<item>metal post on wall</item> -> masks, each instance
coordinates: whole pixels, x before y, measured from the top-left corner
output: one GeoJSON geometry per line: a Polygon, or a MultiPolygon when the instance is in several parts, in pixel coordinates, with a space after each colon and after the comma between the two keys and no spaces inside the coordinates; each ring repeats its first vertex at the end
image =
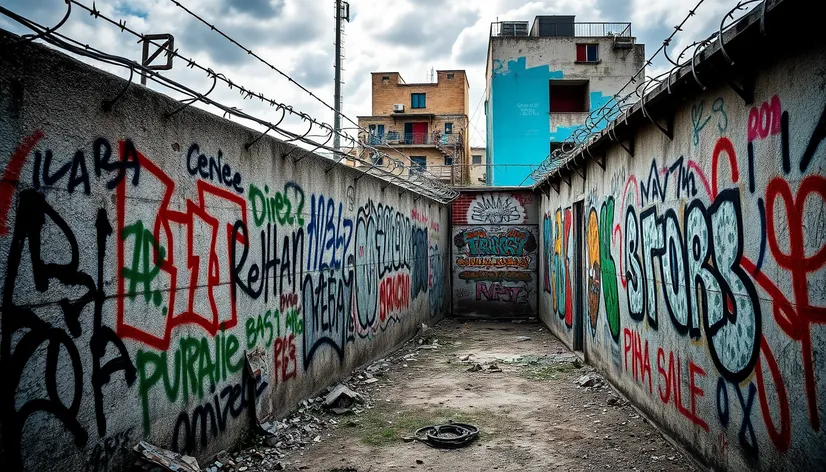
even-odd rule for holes
{"type": "Polygon", "coordinates": [[[335,83],[334,98],[334,151],[340,151],[341,113],[342,100],[341,91],[341,78],[342,50],[342,34],[345,20],[349,22],[349,3],[343,0],[336,0],[335,55],[335,75],[334,79],[335,83]]]}
{"type": "MultiPolygon", "coordinates": [[[[141,64],[146,67],[152,70],[171,70],[173,65],[174,39],[173,35],[169,34],[145,34],[142,38],[142,57],[141,64]],[[166,63],[155,64],[152,62],[163,52],[166,59],[166,63]],[[150,43],[159,48],[150,55],[150,43]]],[[[142,71],[141,76],[141,85],[146,86],[147,80],[147,76],[142,71]]]]}

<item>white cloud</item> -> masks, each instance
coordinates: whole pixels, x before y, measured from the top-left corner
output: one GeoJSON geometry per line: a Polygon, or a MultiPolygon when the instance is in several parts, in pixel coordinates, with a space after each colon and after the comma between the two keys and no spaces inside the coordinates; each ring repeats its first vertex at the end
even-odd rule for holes
{"type": "MultiPolygon", "coordinates": [[[[633,31],[650,55],[695,4],[696,0],[557,0],[553,1],[497,0],[481,2],[444,2],[440,0],[351,0],[352,23],[346,25],[344,74],[344,112],[352,118],[370,113],[370,71],[399,71],[409,82],[424,81],[430,69],[467,69],[471,89],[470,114],[477,110],[471,135],[474,145],[484,142],[484,113],[479,106],[485,90],[485,63],[490,23],[499,20],[532,20],[537,14],[573,14],[580,21],[633,21],[633,31]]],[[[329,104],[333,103],[334,9],[332,0],[179,0],[183,4],[304,85],[329,104]]],[[[125,19],[128,26],[142,33],[173,33],[179,52],[253,90],[299,109],[322,121],[332,122],[332,113],[314,99],[167,0],[95,0],[95,5],[101,12],[116,19],[125,19]]],[[[74,7],[72,16],[60,32],[112,54],[138,59],[141,50],[134,38],[74,7]]],[[[737,4],[736,0],[707,0],[668,49],[675,52],[716,30],[723,15],[737,4]]],[[[57,23],[65,12],[59,0],[5,0],[5,7],[48,26],[57,23]]],[[[237,91],[219,85],[210,97],[268,120],[277,121],[280,113],[256,100],[243,100],[237,91]]],[[[177,61],[172,71],[164,73],[196,90],[206,91],[212,83],[203,72],[187,68],[183,61],[177,61]]],[[[0,27],[24,34],[26,29],[0,15],[0,27]]],[[[94,65],[126,77],[129,71],[98,63],[94,65]]],[[[665,70],[665,60],[660,58],[650,72],[665,70]]],[[[156,84],[151,86],[165,93],[174,94],[156,84]]],[[[79,0],[91,7],[92,0],[79,0]]]]}

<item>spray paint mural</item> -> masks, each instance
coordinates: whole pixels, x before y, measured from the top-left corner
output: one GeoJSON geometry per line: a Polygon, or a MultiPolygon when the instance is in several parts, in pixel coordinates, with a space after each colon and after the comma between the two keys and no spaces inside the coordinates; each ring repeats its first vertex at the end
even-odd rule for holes
{"type": "MultiPolygon", "coordinates": [[[[246,151],[244,143],[250,131],[193,109],[180,113],[173,137],[161,115],[141,117],[141,130],[90,106],[123,88],[119,80],[44,51],[32,57],[40,66],[3,65],[0,84],[25,83],[30,93],[0,125],[2,136],[15,136],[15,142],[0,142],[0,239],[2,300],[0,304],[0,417],[3,426],[2,463],[11,470],[49,470],[54,465],[73,470],[121,470],[133,444],[142,438],[166,448],[203,457],[235,443],[254,417],[262,419],[287,412],[296,402],[412,335],[418,326],[444,314],[447,235],[440,232],[448,220],[437,204],[389,190],[381,203],[354,195],[381,195],[380,183],[340,168],[320,179],[312,169],[325,164],[312,156],[297,164],[281,158],[286,146],[268,138],[246,151]],[[100,87],[90,91],[31,74],[46,62],[59,61],[66,71],[100,76],[100,87]],[[57,103],[85,112],[53,116],[47,113],[57,103]],[[265,368],[254,373],[248,368],[247,355],[264,359],[265,368]]],[[[130,90],[118,105],[121,114],[138,113],[149,100],[160,110],[173,109],[178,103],[145,90],[130,90]]]]}
{"type": "MultiPolygon", "coordinates": [[[[618,147],[609,151],[604,170],[595,164],[587,168],[584,180],[573,173],[570,187],[563,181],[559,193],[552,190],[542,196],[540,313],[555,333],[571,343],[571,289],[582,288],[588,356],[647,412],[717,467],[772,470],[793,461],[796,467],[820,467],[826,460],[823,429],[826,364],[821,361],[826,343],[826,159],[826,97],[822,91],[804,99],[791,88],[778,70],[761,78],[755,103],[747,105],[729,89],[711,90],[677,112],[673,142],[651,125],[637,132],[635,158],[618,147]],[[573,257],[570,209],[576,195],[588,194],[583,225],[583,281],[570,280],[573,257]]],[[[800,84],[817,76],[813,67],[798,67],[800,84]]]]}
{"type": "Polygon", "coordinates": [[[537,299],[536,275],[537,271],[538,231],[536,224],[536,205],[532,193],[480,192],[464,194],[453,204],[453,229],[454,313],[461,316],[490,317],[535,316],[537,299]]]}

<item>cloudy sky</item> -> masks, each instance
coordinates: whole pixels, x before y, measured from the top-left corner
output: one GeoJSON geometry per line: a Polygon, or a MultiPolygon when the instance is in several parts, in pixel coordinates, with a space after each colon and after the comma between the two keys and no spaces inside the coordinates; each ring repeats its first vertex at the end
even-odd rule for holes
{"type": "MultiPolygon", "coordinates": [[[[481,102],[485,86],[485,62],[490,23],[499,20],[532,20],[537,14],[574,14],[577,21],[615,22],[632,21],[632,31],[645,46],[649,58],[698,0],[486,0],[449,2],[440,0],[351,0],[351,21],[346,27],[344,73],[344,113],[353,118],[370,113],[370,71],[399,71],[408,83],[427,81],[430,69],[467,69],[471,90],[470,110],[474,125],[470,135],[474,145],[484,145],[484,114],[481,102]]],[[[180,0],[181,4],[203,17],[331,104],[333,92],[334,32],[334,0],[180,0]]],[[[172,33],[179,53],[279,102],[287,103],[322,121],[332,123],[332,113],[305,93],[167,0],[95,0],[96,7],[109,17],[125,20],[128,27],[143,33],[172,33]]],[[[73,6],[73,15],[59,32],[104,51],[139,60],[141,49],[135,38],[73,6]]],[[[676,39],[678,48],[715,31],[726,12],[738,4],[736,0],[706,0],[676,39]]],[[[55,25],[67,11],[63,0],[0,0],[0,5],[44,25],[55,25]]],[[[281,115],[258,101],[247,100],[220,84],[210,97],[267,120],[276,121],[281,115]]],[[[206,91],[212,83],[204,73],[187,68],[180,60],[167,75],[197,90],[206,91]]],[[[0,28],[22,33],[28,31],[12,20],[0,14],[0,28]]],[[[665,70],[665,59],[660,54],[650,72],[665,70]]],[[[128,71],[104,64],[95,65],[125,77],[128,71]]],[[[149,83],[152,87],[174,96],[168,89],[149,83]]],[[[93,0],[78,0],[91,7],[93,0]]]]}

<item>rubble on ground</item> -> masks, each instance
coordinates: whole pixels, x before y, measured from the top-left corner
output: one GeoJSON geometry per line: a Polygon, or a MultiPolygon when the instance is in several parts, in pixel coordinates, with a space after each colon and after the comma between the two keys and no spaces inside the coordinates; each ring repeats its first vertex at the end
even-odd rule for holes
{"type": "Polygon", "coordinates": [[[200,472],[201,470],[196,459],[190,456],[177,453],[158,447],[144,441],[141,441],[132,449],[138,457],[134,467],[139,470],[144,470],[150,472],[161,471],[184,472],[200,472]]]}
{"type": "Polygon", "coordinates": [[[591,371],[581,376],[574,381],[578,388],[584,388],[587,390],[599,390],[597,389],[606,390],[611,388],[601,375],[594,371],[591,371]]]}
{"type": "Polygon", "coordinates": [[[438,339],[429,335],[430,328],[423,323],[417,335],[406,346],[390,356],[379,359],[364,368],[355,371],[347,378],[327,388],[317,396],[300,402],[297,410],[284,419],[262,423],[254,446],[232,454],[223,451],[201,470],[205,472],[248,472],[278,470],[302,470],[284,460],[287,454],[294,451],[303,451],[312,444],[323,441],[329,434],[324,431],[339,424],[351,425],[359,423],[358,417],[374,405],[372,398],[383,386],[381,376],[397,363],[406,367],[408,362],[415,362],[422,351],[436,351],[442,347],[438,339]]]}

